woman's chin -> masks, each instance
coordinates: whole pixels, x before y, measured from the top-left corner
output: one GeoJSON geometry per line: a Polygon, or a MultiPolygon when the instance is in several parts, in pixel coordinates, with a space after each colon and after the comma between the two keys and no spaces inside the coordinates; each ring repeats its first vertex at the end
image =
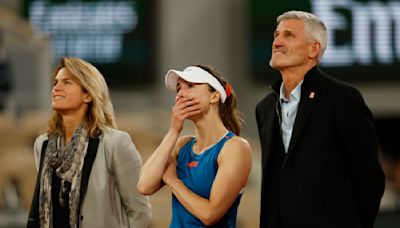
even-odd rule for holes
{"type": "Polygon", "coordinates": [[[67,111],[69,109],[67,109],[63,107],[56,106],[52,106],[52,110],[61,114],[67,111]]]}

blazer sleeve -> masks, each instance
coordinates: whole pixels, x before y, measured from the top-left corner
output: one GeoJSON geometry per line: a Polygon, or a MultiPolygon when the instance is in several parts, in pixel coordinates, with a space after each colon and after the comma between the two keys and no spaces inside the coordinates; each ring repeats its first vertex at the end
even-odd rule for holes
{"type": "Polygon", "coordinates": [[[344,95],[340,101],[337,109],[336,122],[345,147],[347,162],[347,166],[349,171],[353,189],[353,199],[363,228],[372,227],[378,212],[385,185],[385,178],[379,160],[379,146],[373,122],[373,118],[372,114],[366,105],[359,91],[355,89],[348,89],[341,95],[344,95]]]}
{"type": "Polygon", "coordinates": [[[140,228],[148,226],[152,215],[150,203],[148,197],[140,194],[137,190],[136,186],[139,178],[140,170],[142,166],[142,160],[137,150],[130,137],[126,132],[122,132],[114,143],[115,143],[115,150],[113,154],[112,163],[113,171],[122,201],[122,203],[126,210],[129,222],[129,227],[140,227],[140,228]]]}
{"type": "Polygon", "coordinates": [[[46,142],[47,137],[44,135],[40,135],[40,136],[36,138],[33,149],[34,149],[34,153],[35,163],[38,173],[37,174],[35,187],[32,198],[31,206],[29,212],[28,219],[26,227],[29,228],[39,228],[40,226],[39,215],[39,202],[40,180],[40,168],[43,158],[41,158],[45,152],[45,148],[43,148],[45,140],[46,142]]]}

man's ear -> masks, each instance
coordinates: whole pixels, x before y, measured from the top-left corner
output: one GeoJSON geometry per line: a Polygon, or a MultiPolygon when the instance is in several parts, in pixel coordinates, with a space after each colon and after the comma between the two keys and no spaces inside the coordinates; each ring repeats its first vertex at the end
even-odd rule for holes
{"type": "Polygon", "coordinates": [[[320,53],[321,49],[321,44],[319,42],[315,41],[310,45],[309,50],[309,57],[315,59],[313,58],[318,58],[318,54],[320,53]]]}

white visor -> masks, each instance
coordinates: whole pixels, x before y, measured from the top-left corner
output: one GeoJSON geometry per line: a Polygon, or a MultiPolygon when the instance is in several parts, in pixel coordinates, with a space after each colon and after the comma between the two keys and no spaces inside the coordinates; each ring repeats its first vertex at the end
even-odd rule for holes
{"type": "Polygon", "coordinates": [[[165,84],[168,89],[174,91],[176,91],[177,84],[178,78],[181,78],[186,81],[194,83],[206,83],[210,85],[210,86],[220,93],[221,97],[221,103],[225,102],[227,96],[224,88],[218,80],[211,74],[205,70],[199,67],[194,66],[190,66],[181,71],[173,70],[169,70],[166,75],[165,78],[165,84]]]}

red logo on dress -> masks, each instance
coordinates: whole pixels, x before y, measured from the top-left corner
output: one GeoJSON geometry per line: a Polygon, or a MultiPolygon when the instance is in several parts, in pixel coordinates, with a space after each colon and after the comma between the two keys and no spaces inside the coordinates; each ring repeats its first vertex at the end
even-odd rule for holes
{"type": "Polygon", "coordinates": [[[187,165],[189,168],[193,168],[198,166],[199,162],[197,161],[194,161],[187,163],[187,165]]]}

